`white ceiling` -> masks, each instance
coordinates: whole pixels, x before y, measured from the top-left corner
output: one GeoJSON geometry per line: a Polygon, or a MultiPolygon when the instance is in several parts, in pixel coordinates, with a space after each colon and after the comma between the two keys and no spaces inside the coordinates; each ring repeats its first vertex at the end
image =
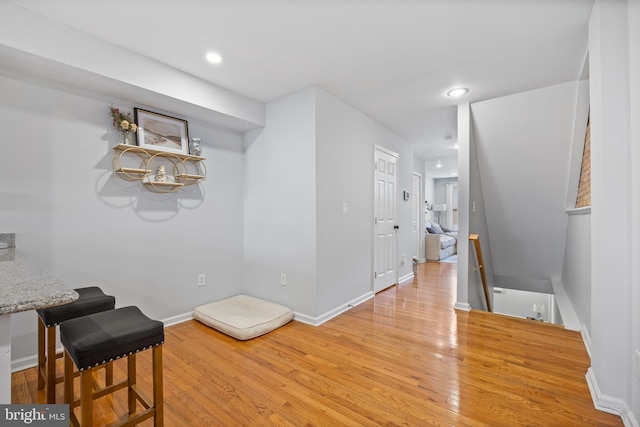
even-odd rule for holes
{"type": "Polygon", "coordinates": [[[415,145],[416,155],[429,161],[449,157],[456,152],[449,147],[456,142],[456,103],[483,100],[578,79],[585,57],[587,45],[587,24],[593,0],[205,0],[108,0],[9,0],[14,4],[73,27],[259,101],[267,102],[311,85],[318,85],[396,132],[415,145]],[[470,93],[458,100],[447,99],[445,92],[455,86],[469,87],[470,93]],[[224,58],[220,65],[211,65],[203,59],[208,50],[218,51],[224,58]]]}

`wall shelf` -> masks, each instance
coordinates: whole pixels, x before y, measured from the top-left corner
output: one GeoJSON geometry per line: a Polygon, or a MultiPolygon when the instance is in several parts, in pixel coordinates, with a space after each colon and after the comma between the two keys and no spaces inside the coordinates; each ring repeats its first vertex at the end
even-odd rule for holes
{"type": "Polygon", "coordinates": [[[133,153],[141,153],[146,154],[151,156],[155,155],[166,156],[174,156],[182,160],[190,160],[199,161],[206,160],[206,157],[198,156],[193,155],[189,154],[176,153],[159,150],[148,148],[142,148],[138,146],[133,145],[121,144],[116,145],[112,148],[117,151],[125,151],[133,153]]]}
{"type": "Polygon", "coordinates": [[[166,193],[175,191],[180,188],[198,183],[206,178],[206,168],[203,161],[206,157],[164,151],[123,144],[119,144],[112,148],[117,152],[112,161],[113,170],[120,178],[130,181],[140,181],[149,191],[166,193]],[[156,165],[165,165],[168,174],[172,172],[173,180],[165,181],[155,181],[156,165]],[[134,166],[124,164],[136,161],[139,163],[134,166]]]}
{"type": "Polygon", "coordinates": [[[205,178],[205,176],[203,175],[183,174],[178,174],[177,176],[176,174],[176,179],[181,180],[201,180],[205,178]]]}
{"type": "Polygon", "coordinates": [[[184,186],[185,184],[177,182],[170,182],[147,180],[149,181],[142,181],[142,183],[149,191],[165,193],[175,191],[184,186]]]}
{"type": "Polygon", "coordinates": [[[137,174],[146,174],[150,172],[149,170],[145,169],[131,168],[127,168],[121,167],[114,171],[117,173],[121,173],[128,174],[126,173],[137,174]]]}

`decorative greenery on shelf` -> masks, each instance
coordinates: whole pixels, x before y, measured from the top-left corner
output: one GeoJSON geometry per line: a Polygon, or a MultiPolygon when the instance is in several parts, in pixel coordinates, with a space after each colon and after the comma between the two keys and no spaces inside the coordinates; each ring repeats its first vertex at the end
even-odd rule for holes
{"type": "Polygon", "coordinates": [[[110,114],[113,119],[113,125],[123,132],[137,132],[137,126],[134,122],[131,112],[123,113],[117,107],[112,106],[108,109],[110,110],[110,114]]]}

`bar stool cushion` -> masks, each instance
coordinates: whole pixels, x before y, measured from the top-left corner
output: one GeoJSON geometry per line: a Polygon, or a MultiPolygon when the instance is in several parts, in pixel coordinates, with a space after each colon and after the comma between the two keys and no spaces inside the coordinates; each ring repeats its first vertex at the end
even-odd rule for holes
{"type": "Polygon", "coordinates": [[[239,340],[248,340],[270,332],[290,322],[293,318],[293,313],[290,308],[274,303],[246,295],[237,295],[230,298],[209,303],[195,308],[193,312],[193,317],[204,324],[239,340]]]}
{"type": "Polygon", "coordinates": [[[67,320],[86,315],[108,310],[114,309],[115,305],[115,296],[105,295],[99,287],[85,287],[87,288],[73,289],[79,294],[79,298],[72,303],[36,310],[43,322],[48,327],[55,326],[67,320]]]}
{"type": "Polygon", "coordinates": [[[164,330],[162,322],[150,319],[146,316],[135,306],[129,306],[65,321],[60,327],[60,337],[62,343],[80,371],[138,352],[163,343],[164,339],[164,330]]]}

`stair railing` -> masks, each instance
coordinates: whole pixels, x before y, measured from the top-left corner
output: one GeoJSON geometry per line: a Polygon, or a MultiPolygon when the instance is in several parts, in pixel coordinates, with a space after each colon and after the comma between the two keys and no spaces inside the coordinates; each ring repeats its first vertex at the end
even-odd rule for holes
{"type": "Polygon", "coordinates": [[[479,234],[469,234],[469,240],[473,241],[476,255],[481,277],[488,312],[492,312],[487,281],[484,263],[482,253],[480,242],[479,234]]]}

